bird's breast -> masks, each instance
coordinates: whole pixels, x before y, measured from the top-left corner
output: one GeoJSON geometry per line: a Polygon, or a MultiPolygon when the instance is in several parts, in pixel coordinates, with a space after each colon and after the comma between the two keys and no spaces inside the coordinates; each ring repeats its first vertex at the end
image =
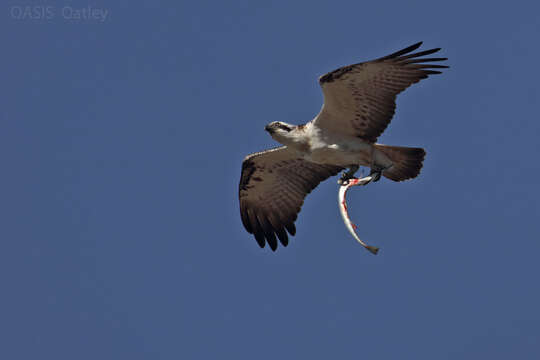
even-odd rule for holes
{"type": "Polygon", "coordinates": [[[329,164],[341,166],[348,166],[353,164],[364,165],[368,166],[371,162],[371,146],[370,144],[350,146],[347,144],[327,144],[329,145],[311,147],[310,152],[306,154],[305,158],[309,161],[321,164],[329,164]]]}

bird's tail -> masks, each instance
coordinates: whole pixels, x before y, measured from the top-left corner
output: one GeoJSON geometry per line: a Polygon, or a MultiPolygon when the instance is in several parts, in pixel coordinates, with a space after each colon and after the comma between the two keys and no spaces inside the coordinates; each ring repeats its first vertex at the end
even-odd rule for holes
{"type": "Polygon", "coordinates": [[[382,175],[391,180],[396,181],[401,181],[414,178],[420,173],[426,153],[423,148],[418,148],[394,146],[383,145],[381,144],[376,144],[375,147],[389,157],[393,164],[393,166],[383,171],[382,175]]]}

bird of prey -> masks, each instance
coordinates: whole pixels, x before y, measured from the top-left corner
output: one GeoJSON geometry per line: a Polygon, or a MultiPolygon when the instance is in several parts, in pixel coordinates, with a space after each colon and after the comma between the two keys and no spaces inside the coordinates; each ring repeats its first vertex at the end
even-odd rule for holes
{"type": "Polygon", "coordinates": [[[431,75],[442,73],[436,69],[449,67],[432,63],[448,59],[426,56],[441,50],[437,48],[413,53],[423,43],[418,43],[376,60],[341,67],[320,77],[319,81],[324,97],[324,105],[314,119],[304,125],[293,125],[278,121],[270,122],[265,128],[272,138],[284,146],[248,155],[243,161],[239,186],[239,196],[241,220],[246,230],[254,236],[259,246],[264,247],[266,242],[274,252],[280,243],[286,247],[288,243],[288,234],[295,235],[295,222],[305,197],[321,182],[347,168],[338,183],[343,183],[352,178],[360,166],[369,166],[375,181],[382,176],[394,181],[401,181],[414,178],[419,174],[425,155],[424,149],[420,148],[383,145],[376,142],[394,116],[396,96],[412,84],[431,75]]]}

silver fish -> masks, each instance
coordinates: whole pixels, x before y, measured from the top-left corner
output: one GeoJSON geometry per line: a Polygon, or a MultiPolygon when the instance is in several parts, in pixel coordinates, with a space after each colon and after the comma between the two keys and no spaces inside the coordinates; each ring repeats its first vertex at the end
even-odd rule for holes
{"type": "Polygon", "coordinates": [[[346,200],[346,193],[350,187],[360,185],[366,185],[373,180],[373,176],[367,176],[362,178],[353,178],[346,181],[340,186],[338,194],[338,203],[340,211],[342,217],[346,227],[355,239],[365,248],[372,253],[376,255],[379,250],[378,247],[368,245],[361,240],[357,234],[356,231],[357,226],[351,221],[348,212],[346,200]]]}

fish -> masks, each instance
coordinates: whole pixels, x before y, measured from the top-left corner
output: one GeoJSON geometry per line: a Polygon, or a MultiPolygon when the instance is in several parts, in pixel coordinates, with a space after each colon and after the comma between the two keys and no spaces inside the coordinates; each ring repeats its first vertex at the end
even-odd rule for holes
{"type": "Polygon", "coordinates": [[[342,183],[339,189],[338,194],[338,204],[342,218],[346,227],[351,234],[362,246],[373,254],[377,254],[379,250],[378,247],[369,245],[362,241],[359,237],[356,232],[357,227],[351,220],[349,216],[348,211],[346,200],[346,194],[349,188],[353,186],[366,185],[374,180],[374,176],[368,176],[361,178],[352,178],[347,180],[342,183]]]}

